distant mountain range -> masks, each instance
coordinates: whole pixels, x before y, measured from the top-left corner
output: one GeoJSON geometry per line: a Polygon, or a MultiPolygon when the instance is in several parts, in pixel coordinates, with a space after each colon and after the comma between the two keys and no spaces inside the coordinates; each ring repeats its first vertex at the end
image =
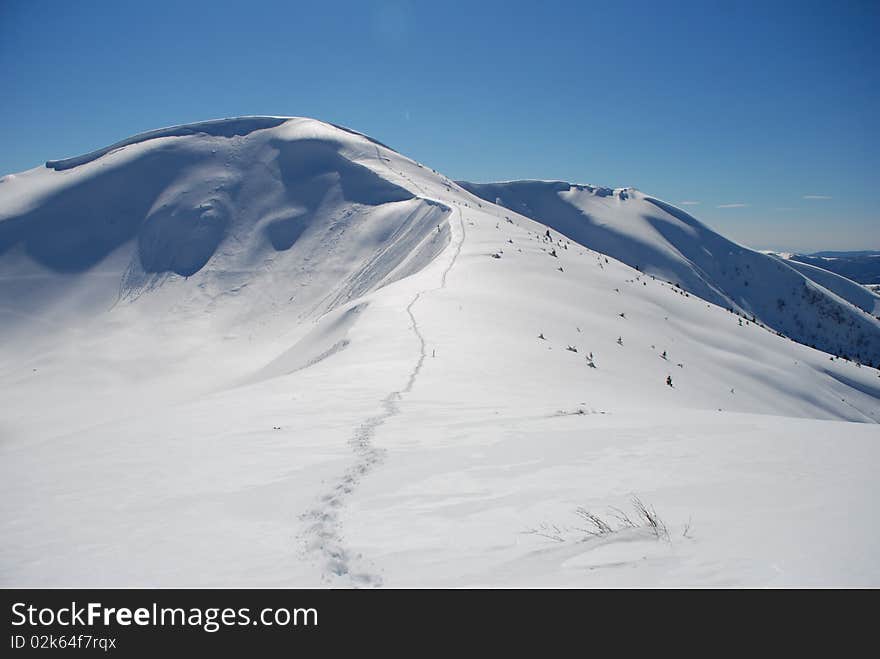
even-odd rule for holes
{"type": "Polygon", "coordinates": [[[785,258],[822,268],[862,284],[880,284],[880,251],[867,250],[846,252],[832,251],[823,251],[810,254],[788,253],[784,255],[785,258]]]}

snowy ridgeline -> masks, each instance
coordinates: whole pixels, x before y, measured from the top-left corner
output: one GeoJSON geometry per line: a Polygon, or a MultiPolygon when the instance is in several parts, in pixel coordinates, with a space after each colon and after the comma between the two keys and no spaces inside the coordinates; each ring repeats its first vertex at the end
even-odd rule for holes
{"type": "Polygon", "coordinates": [[[880,533],[868,522],[876,490],[873,468],[880,456],[880,396],[878,296],[837,275],[746,249],[717,235],[685,212],[639,192],[543,181],[461,185],[355,132],[304,118],[248,117],[153,131],[88,154],[0,179],[0,359],[5,412],[0,421],[0,582],[7,584],[152,585],[349,585],[880,584],[880,533]]]}
{"type": "Polygon", "coordinates": [[[491,184],[460,184],[480,197],[549,225],[569,238],[615,258],[647,274],[654,275],[708,301],[758,321],[795,340],[839,356],[845,356],[872,364],[880,364],[880,340],[879,336],[880,296],[845,278],[813,266],[782,259],[737,245],[716,233],[679,208],[631,189],[614,189],[540,181],[517,181],[491,184]]]}

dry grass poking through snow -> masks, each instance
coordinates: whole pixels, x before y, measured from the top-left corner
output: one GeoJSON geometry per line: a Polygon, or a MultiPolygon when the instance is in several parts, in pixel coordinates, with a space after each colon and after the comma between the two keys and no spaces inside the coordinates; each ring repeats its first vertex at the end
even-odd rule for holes
{"type": "MultiPolygon", "coordinates": [[[[572,527],[563,527],[553,524],[543,523],[536,527],[525,531],[525,533],[540,536],[558,542],[565,542],[572,532],[583,534],[578,540],[584,540],[593,537],[604,537],[632,529],[645,529],[658,540],[670,541],[670,535],[667,525],[652,506],[645,503],[637,496],[631,499],[632,513],[628,513],[619,508],[611,507],[609,513],[604,517],[583,507],[577,508],[575,512],[582,522],[582,526],[572,527]]],[[[683,535],[687,538],[691,522],[687,523],[683,535]]]]}

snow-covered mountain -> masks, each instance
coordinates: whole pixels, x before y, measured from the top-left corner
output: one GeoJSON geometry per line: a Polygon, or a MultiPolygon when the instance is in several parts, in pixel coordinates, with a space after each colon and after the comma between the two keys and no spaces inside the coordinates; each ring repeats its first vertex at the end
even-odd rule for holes
{"type": "Polygon", "coordinates": [[[540,221],[579,243],[616,258],[641,271],[666,280],[710,302],[753,318],[797,341],[837,355],[849,356],[872,364],[880,364],[880,318],[880,298],[852,281],[743,247],[717,234],[681,209],[633,189],[616,189],[547,181],[518,181],[486,184],[459,183],[482,198],[540,221]]]}
{"type": "Polygon", "coordinates": [[[786,263],[791,267],[818,284],[871,315],[880,318],[880,295],[863,285],[826,269],[791,259],[786,259],[786,263]]]}
{"type": "MultiPolygon", "coordinates": [[[[772,256],[760,259],[636,191],[569,190],[569,196],[589,195],[609,209],[603,219],[633,230],[573,235],[567,221],[591,224],[578,209],[554,218],[537,206],[510,209],[482,199],[438,173],[357,132],[303,118],[247,117],[155,130],[81,157],[56,161],[0,180],[0,390],[5,406],[0,422],[0,579],[3,584],[158,585],[349,585],[880,584],[880,537],[871,520],[880,452],[880,379],[876,370],[799,344],[727,310],[732,305],[771,323],[776,296],[806,325],[840,315],[839,329],[821,334],[867,360],[876,349],[876,320],[772,256]],[[666,525],[658,534],[630,506],[634,496],[657,510],[666,525]],[[748,272],[749,287],[732,288],[719,273],[748,272]],[[609,530],[584,526],[586,510],[609,522],[609,530]],[[629,510],[633,525],[615,522],[613,507],[629,510]],[[699,258],[700,242],[718,261],[714,269],[699,258]]],[[[555,188],[547,204],[567,204],[565,190],[555,188]]]]}

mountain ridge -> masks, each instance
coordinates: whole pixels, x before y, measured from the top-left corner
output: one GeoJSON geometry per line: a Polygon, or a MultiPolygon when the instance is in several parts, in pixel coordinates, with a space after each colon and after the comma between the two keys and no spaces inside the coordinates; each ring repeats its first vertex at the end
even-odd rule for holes
{"type": "MultiPolygon", "coordinates": [[[[429,168],[364,137],[312,120],[293,120],[228,138],[197,131],[130,144],[68,169],[37,168],[0,182],[0,394],[4,401],[0,438],[0,582],[12,585],[278,586],[747,585],[875,583],[880,539],[872,526],[851,524],[872,515],[880,441],[880,381],[877,370],[802,345],[677,286],[567,237],[544,223],[482,199],[429,168]],[[634,495],[663,513],[669,541],[637,528],[596,537],[581,533],[576,511],[628,510],[634,495]]],[[[700,232],[626,188],[627,199],[583,186],[549,198],[563,205],[589,193],[618,225],[649,228],[651,240],[664,238],[640,211],[690,237],[700,232]]],[[[857,313],[827,289],[807,283],[822,303],[857,313]]],[[[654,243],[662,256],[676,257],[671,243],[654,243]]],[[[771,274],[786,264],[767,256],[771,274]]],[[[584,215],[568,209],[577,227],[584,215]]]]}
{"type": "Polygon", "coordinates": [[[466,189],[483,199],[524,214],[599,252],[612,256],[639,270],[666,280],[706,300],[750,318],[754,318],[798,341],[840,356],[849,356],[874,364],[880,357],[880,324],[873,314],[875,307],[871,293],[858,291],[844,283],[829,291],[817,278],[811,278],[787,264],[774,261],[771,257],[733,242],[716,233],[685,211],[633,188],[607,188],[556,181],[529,180],[487,184],[459,183],[466,189]],[[835,329],[831,324],[848,326],[835,329]]]}

